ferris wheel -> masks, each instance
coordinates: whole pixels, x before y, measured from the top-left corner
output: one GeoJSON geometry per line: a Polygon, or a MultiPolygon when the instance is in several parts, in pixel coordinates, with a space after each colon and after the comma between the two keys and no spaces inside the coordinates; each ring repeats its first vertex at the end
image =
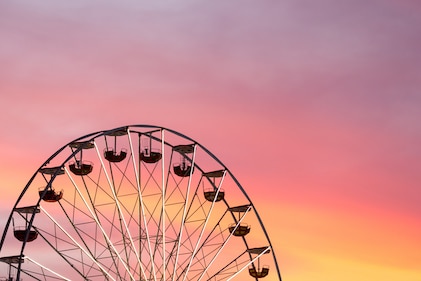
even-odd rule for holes
{"type": "Polygon", "coordinates": [[[256,280],[264,277],[268,280],[281,280],[280,272],[269,237],[251,200],[237,180],[226,166],[202,145],[190,138],[171,129],[148,125],[131,125],[89,134],[70,142],[59,149],[41,165],[23,189],[12,209],[0,241],[0,280],[164,280],[179,281],[196,280],[256,280]]]}

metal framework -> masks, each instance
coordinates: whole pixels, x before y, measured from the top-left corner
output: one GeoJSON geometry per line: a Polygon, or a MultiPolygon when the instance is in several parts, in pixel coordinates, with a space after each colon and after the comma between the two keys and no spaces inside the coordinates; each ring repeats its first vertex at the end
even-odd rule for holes
{"type": "Polygon", "coordinates": [[[34,174],[22,191],[11,212],[0,242],[0,261],[5,269],[0,275],[11,280],[178,280],[255,280],[269,276],[271,280],[282,280],[273,248],[261,219],[247,194],[228,168],[202,145],[187,136],[166,128],[148,125],[131,125],[89,134],[68,143],[48,158],[34,174]]]}

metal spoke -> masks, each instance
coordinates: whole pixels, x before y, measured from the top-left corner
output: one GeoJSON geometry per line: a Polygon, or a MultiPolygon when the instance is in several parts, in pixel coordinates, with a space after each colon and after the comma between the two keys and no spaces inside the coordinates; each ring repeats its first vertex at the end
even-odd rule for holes
{"type": "Polygon", "coordinates": [[[44,209],[42,209],[43,211],[52,222],[74,243],[74,245],[78,247],[85,255],[103,271],[111,280],[115,280],[108,272],[105,268],[103,268],[101,264],[97,262],[95,258],[76,241],[58,222],[44,209]]]}
{"type": "Polygon", "coordinates": [[[266,253],[270,250],[270,247],[267,247],[267,248],[254,258],[248,263],[239,270],[229,278],[226,280],[229,281],[235,277],[241,272],[245,269],[250,265],[260,258],[260,257],[266,253]]]}
{"type": "MultiPolygon", "coordinates": [[[[219,255],[226,245],[230,239],[232,237],[233,233],[230,233],[230,234],[226,240],[224,241],[223,245],[219,248],[217,252],[204,270],[197,281],[200,281],[203,277],[209,268],[213,263],[219,255]]],[[[234,229],[234,231],[238,228],[240,224],[243,220],[248,212],[250,211],[251,207],[250,205],[247,210],[243,215],[236,225],[234,229]]]]}
{"type": "MultiPolygon", "coordinates": [[[[103,160],[99,152],[99,150],[96,144],[97,143],[94,143],[97,154],[100,161],[105,174],[112,193],[114,200],[116,206],[118,211],[119,219],[122,223],[122,227],[121,231],[123,242],[124,243],[126,243],[126,236],[125,234],[126,232],[129,239],[131,246],[131,250],[133,250],[136,256],[136,258],[139,264],[140,264],[140,258],[136,248],[131,234],[123,214],[121,206],[115,191],[115,187],[109,176],[104,164],[103,160]],[[124,231],[125,233],[123,233],[123,229],[124,231]]],[[[131,272],[128,268],[129,274],[132,278],[134,278],[131,272]]],[[[124,247],[126,252],[128,247],[124,247]]],[[[125,264],[129,262],[128,259],[125,264]]],[[[129,266],[127,265],[126,269],[129,266]]]]}
{"type": "MultiPolygon", "coordinates": [[[[147,224],[144,202],[143,201],[143,197],[141,193],[140,178],[136,164],[135,158],[133,152],[132,154],[132,160],[133,168],[135,175],[137,186],[138,195],[141,208],[139,211],[140,211],[140,216],[142,216],[143,222],[145,226],[145,230],[148,243],[150,258],[152,260],[153,260],[152,252],[152,248],[150,242],[150,238],[148,229],[147,224]]],[[[130,131],[127,132],[129,132],[128,137],[129,142],[131,151],[134,151],[133,147],[133,143],[130,135],[130,131]]],[[[152,268],[153,276],[155,281],[157,280],[154,263],[152,262],[152,268]]],[[[147,278],[146,273],[142,267],[142,271],[145,279],[148,280],[148,276],[147,278]]]]}
{"type": "MultiPolygon", "coordinates": [[[[80,197],[83,201],[86,207],[102,233],[102,234],[106,240],[108,245],[112,251],[117,257],[124,267],[130,276],[131,280],[135,280],[134,276],[132,274],[129,269],[127,265],[122,258],[104,229],[98,218],[96,213],[90,206],[79,189],[79,188],[71,177],[67,170],[66,171],[66,172],[71,179],[80,197]]],[[[113,255],[111,252],[111,256],[113,255]]]]}

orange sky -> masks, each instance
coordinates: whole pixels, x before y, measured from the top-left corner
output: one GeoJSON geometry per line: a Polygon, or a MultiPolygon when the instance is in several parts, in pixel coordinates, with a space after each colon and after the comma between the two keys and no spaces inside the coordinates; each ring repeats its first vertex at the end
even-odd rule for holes
{"type": "Polygon", "coordinates": [[[421,31],[420,4],[410,0],[330,1],[287,0],[283,1],[163,1],[157,4],[123,1],[73,1],[62,3],[55,1],[22,1],[0,2],[0,123],[2,152],[0,158],[0,185],[2,189],[0,219],[2,226],[24,185],[40,165],[61,146],[76,138],[94,131],[132,124],[151,124],[171,128],[197,140],[224,162],[245,188],[260,214],[275,248],[283,279],[292,281],[321,280],[421,280],[421,190],[421,125],[421,76],[421,31]]]}

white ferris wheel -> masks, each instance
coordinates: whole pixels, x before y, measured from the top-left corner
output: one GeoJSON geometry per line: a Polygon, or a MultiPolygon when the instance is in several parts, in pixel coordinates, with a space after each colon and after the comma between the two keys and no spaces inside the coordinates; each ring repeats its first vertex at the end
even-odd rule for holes
{"type": "Polygon", "coordinates": [[[282,280],[271,242],[256,209],[243,188],[227,167],[206,148],[190,138],[171,129],[148,125],[131,125],[110,130],[95,132],[79,138],[63,146],[44,162],[24,187],[9,216],[0,242],[0,280],[151,280],[155,281],[246,280],[282,280]]]}

